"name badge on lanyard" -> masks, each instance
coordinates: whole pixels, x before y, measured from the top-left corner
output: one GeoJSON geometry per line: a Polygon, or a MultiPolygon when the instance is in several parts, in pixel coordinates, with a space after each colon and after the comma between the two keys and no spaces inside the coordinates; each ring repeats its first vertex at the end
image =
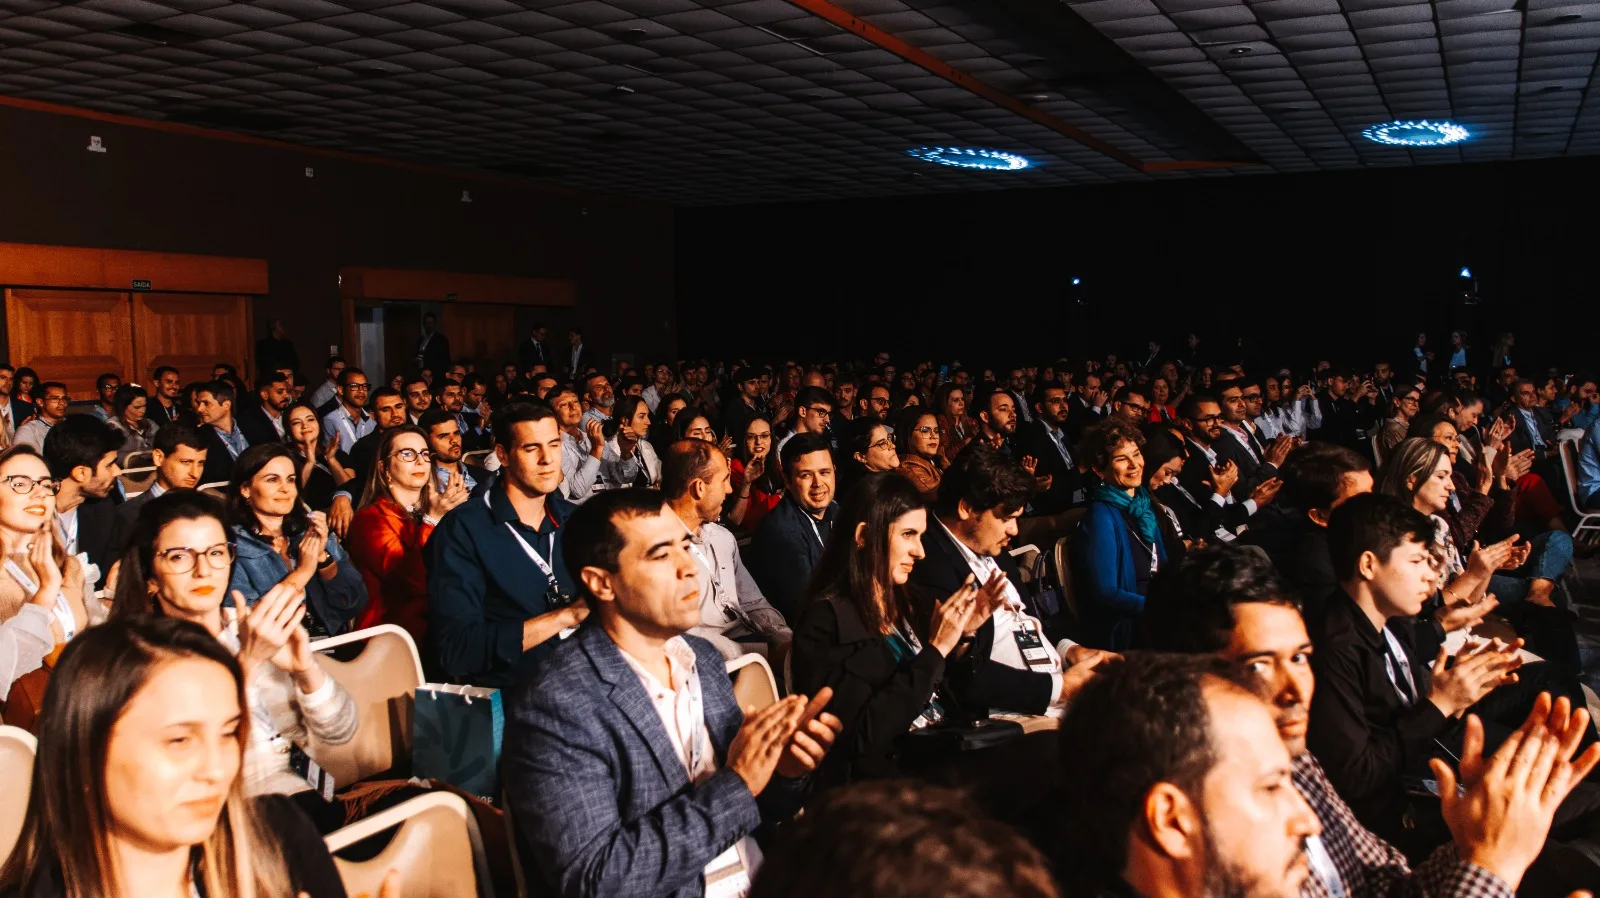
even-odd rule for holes
{"type": "MultiPolygon", "coordinates": [[[[506,527],[530,559],[547,578],[547,586],[544,596],[551,611],[565,607],[573,601],[562,589],[553,570],[554,548],[555,533],[548,534],[547,550],[550,554],[551,561],[546,561],[524,538],[516,529],[512,522],[506,522],[506,527]]],[[[561,630],[557,637],[564,639],[576,632],[576,627],[561,630]]],[[[486,506],[491,506],[490,493],[486,492],[483,499],[486,506]]]]}
{"type": "MultiPolygon", "coordinates": [[[[58,589],[52,608],[52,614],[61,627],[63,635],[63,642],[70,641],[76,634],[76,623],[64,592],[58,589]]],[[[4,562],[4,569],[30,596],[38,591],[38,583],[28,575],[11,559],[4,562]]]]}

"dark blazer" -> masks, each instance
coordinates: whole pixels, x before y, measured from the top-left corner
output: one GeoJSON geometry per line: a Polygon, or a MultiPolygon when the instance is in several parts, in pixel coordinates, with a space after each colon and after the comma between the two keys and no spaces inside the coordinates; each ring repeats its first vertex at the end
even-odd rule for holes
{"type": "MultiPolygon", "coordinates": [[[[1080,620],[1082,643],[1091,647],[1117,651],[1128,649],[1132,643],[1135,624],[1143,612],[1144,594],[1140,591],[1130,526],[1119,510],[1103,502],[1089,503],[1087,514],[1069,545],[1069,555],[1080,620]]],[[[1158,541],[1154,547],[1159,563],[1168,558],[1164,546],[1158,541]]]]}
{"type": "MultiPolygon", "coordinates": [[[[1520,409],[1513,405],[1508,412],[1515,427],[1508,439],[1511,450],[1516,453],[1535,448],[1538,441],[1520,409]]],[[[1545,447],[1542,454],[1548,455],[1557,448],[1556,430],[1553,416],[1549,409],[1542,407],[1536,407],[1530,410],[1538,426],[1538,437],[1543,440],[1545,447]]]]}
{"type": "MultiPolygon", "coordinates": [[[[282,442],[282,438],[274,427],[267,413],[257,404],[252,403],[241,408],[235,418],[235,423],[251,446],[282,442]]],[[[288,422],[284,422],[286,429],[288,422]]]]}
{"type": "Polygon", "coordinates": [[[545,348],[541,343],[531,337],[518,344],[519,370],[524,373],[532,366],[536,364],[545,364],[548,368],[550,367],[545,348]]]}
{"type": "Polygon", "coordinates": [[[790,498],[786,497],[764,517],[745,556],[748,566],[758,585],[773,606],[789,621],[797,614],[812,572],[822,553],[823,542],[829,535],[838,511],[837,503],[830,504],[821,523],[817,522],[790,498]]]}
{"type": "MultiPolygon", "coordinates": [[[[207,453],[205,463],[200,480],[200,484],[206,484],[230,481],[232,474],[235,460],[221,436],[212,425],[203,425],[199,428],[202,438],[207,442],[207,453]]],[[[235,428],[239,426],[236,419],[235,428]]]]}
{"type": "Polygon", "coordinates": [[[1212,446],[1221,461],[1233,461],[1238,468],[1239,478],[1232,491],[1237,500],[1241,502],[1249,498],[1256,487],[1266,480],[1277,475],[1277,467],[1264,459],[1265,448],[1259,439],[1252,439],[1251,447],[1254,451],[1254,455],[1241,444],[1240,439],[1250,439],[1255,436],[1242,437],[1230,428],[1225,427],[1224,432],[1212,446]]]}
{"type": "Polygon", "coordinates": [[[725,765],[728,749],[743,721],[721,654],[706,641],[688,635],[702,692],[705,724],[720,769],[697,785],[693,785],[638,675],[609,636],[593,619],[551,652],[544,666],[507,702],[503,766],[505,791],[516,826],[516,846],[529,879],[560,895],[645,895],[687,898],[703,895],[703,869],[713,858],[766,821],[780,821],[797,810],[807,781],[774,777],[758,799],[752,796],[742,779],[725,765]]]}
{"type": "Polygon", "coordinates": [[[99,567],[100,575],[94,586],[100,589],[104,584],[114,558],[112,541],[116,527],[116,515],[119,502],[113,495],[105,498],[88,498],[78,506],[77,534],[79,551],[88,554],[89,561],[99,567]]]}
{"type": "Polygon", "coordinates": [[[9,401],[11,407],[13,426],[17,427],[36,415],[38,410],[35,404],[13,397],[9,401]]]}
{"type": "Polygon", "coordinates": [[[422,367],[430,369],[437,380],[444,377],[444,372],[448,370],[453,360],[448,339],[436,329],[424,348],[419,336],[418,347],[418,353],[422,359],[422,367]]]}
{"type": "Polygon", "coordinates": [[[107,543],[108,555],[113,561],[120,558],[129,541],[140,510],[154,498],[148,490],[132,498],[126,500],[116,507],[113,519],[111,535],[107,543]]]}
{"type": "Polygon", "coordinates": [[[826,685],[835,691],[828,708],[844,725],[820,772],[823,784],[831,786],[859,779],[895,776],[899,771],[894,757],[895,739],[907,732],[933,696],[945,672],[945,659],[938,650],[927,643],[915,657],[898,662],[886,637],[869,631],[852,603],[835,595],[810,599],[799,615],[791,653],[793,689],[809,696],[826,685]]]}
{"type": "Polygon", "coordinates": [[[363,494],[367,480],[373,473],[378,445],[382,432],[376,429],[356,441],[352,446],[350,451],[340,461],[356,475],[339,489],[352,497],[352,502],[358,504],[363,494]]]}
{"type": "Polygon", "coordinates": [[[537,531],[521,523],[501,485],[447,513],[435,529],[424,551],[428,569],[429,625],[426,652],[446,675],[477,685],[507,689],[528,679],[555,648],[555,638],[524,652],[522,645],[523,622],[553,609],[547,599],[548,580],[508,528],[508,524],[549,563],[564,594],[577,595],[562,558],[562,524],[577,507],[556,493],[546,497],[547,516],[537,531]]]}
{"type": "MultiPolygon", "coordinates": [[[[1057,514],[1083,503],[1083,477],[1074,461],[1069,463],[1050,436],[1044,423],[1036,419],[1020,428],[1016,442],[1022,455],[1031,456],[1038,462],[1035,473],[1040,476],[1049,475],[1052,479],[1050,489],[1036,494],[1031,503],[1033,513],[1042,515],[1057,514]]],[[[1072,449],[1070,437],[1064,437],[1070,453],[1072,449]]]]}
{"type": "MultiPolygon", "coordinates": [[[[990,660],[996,631],[992,618],[979,628],[973,644],[963,657],[950,665],[950,683],[953,694],[965,709],[978,715],[986,708],[1032,714],[1043,714],[1055,696],[1052,676],[1046,673],[1019,669],[990,660]]],[[[906,585],[919,615],[931,615],[934,603],[946,600],[972,573],[957,545],[930,513],[929,525],[923,536],[924,558],[916,562],[906,585]]],[[[1019,568],[1009,554],[1003,552],[995,560],[1022,598],[1028,613],[1043,620],[1033,596],[1021,581],[1019,568]]]]}
{"type": "MultiPolygon", "coordinates": [[[[568,373],[569,379],[575,379],[583,373],[586,368],[594,364],[593,353],[588,344],[580,345],[578,359],[576,365],[571,365],[572,357],[572,347],[568,344],[562,347],[559,356],[562,366],[568,373]]],[[[583,384],[579,383],[578,387],[581,392],[583,384]]]]}
{"type": "Polygon", "coordinates": [[[1087,429],[1104,420],[1104,406],[1099,413],[1083,399],[1079,393],[1074,392],[1068,401],[1068,418],[1065,424],[1065,428],[1071,438],[1071,442],[1075,445],[1087,429]]]}

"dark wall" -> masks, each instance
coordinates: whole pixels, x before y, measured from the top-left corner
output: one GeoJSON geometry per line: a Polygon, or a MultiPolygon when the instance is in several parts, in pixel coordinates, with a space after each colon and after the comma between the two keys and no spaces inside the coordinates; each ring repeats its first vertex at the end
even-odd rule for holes
{"type": "Polygon", "coordinates": [[[1218,352],[1244,338],[1246,357],[1293,363],[1318,353],[1355,364],[1403,352],[1422,328],[1443,348],[1451,327],[1468,327],[1486,349],[1495,330],[1514,330],[1522,359],[1586,365],[1594,359],[1592,317],[1596,292],[1592,263],[1597,243],[1590,194],[1600,167],[1595,159],[1483,166],[1448,166],[1296,176],[1224,177],[1099,187],[795,205],[680,210],[678,284],[683,350],[698,356],[865,356],[882,346],[904,357],[958,357],[969,364],[1052,358],[1069,351],[1133,352],[1154,336],[1175,347],[1187,329],[1197,329],[1218,352]],[[1477,274],[1481,304],[1470,308],[1455,302],[1463,264],[1477,274]]]}
{"type": "Polygon", "coordinates": [[[267,258],[271,297],[256,304],[256,332],[263,335],[268,317],[286,317],[305,366],[317,368],[329,345],[342,343],[336,270],[344,264],[573,279],[578,285],[578,309],[551,318],[578,321],[599,353],[671,354],[676,342],[673,267],[673,214],[669,206],[591,195],[554,193],[320,157],[311,154],[0,107],[0,241],[267,258]],[[88,153],[89,135],[101,135],[108,153],[88,153]],[[461,190],[470,190],[473,202],[461,203],[461,190]]]}

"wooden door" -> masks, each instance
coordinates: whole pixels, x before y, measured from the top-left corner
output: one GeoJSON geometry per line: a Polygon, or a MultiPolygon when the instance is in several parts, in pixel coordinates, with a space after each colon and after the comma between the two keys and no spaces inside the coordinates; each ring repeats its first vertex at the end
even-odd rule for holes
{"type": "Polygon", "coordinates": [[[517,335],[515,328],[516,306],[480,303],[445,303],[442,308],[440,330],[449,341],[451,351],[455,359],[469,359],[475,361],[479,372],[494,372],[506,361],[514,360],[517,335]]]}
{"type": "Polygon", "coordinates": [[[178,369],[183,382],[208,380],[215,363],[231,363],[248,383],[254,380],[248,296],[141,293],[134,296],[132,307],[138,377],[147,378],[156,366],[169,365],[178,369]]]}
{"type": "Polygon", "coordinates": [[[73,400],[95,400],[95,379],[103,373],[114,373],[124,380],[137,379],[128,294],[111,292],[12,288],[6,291],[6,312],[10,359],[13,366],[34,368],[42,380],[64,382],[73,400]]]}

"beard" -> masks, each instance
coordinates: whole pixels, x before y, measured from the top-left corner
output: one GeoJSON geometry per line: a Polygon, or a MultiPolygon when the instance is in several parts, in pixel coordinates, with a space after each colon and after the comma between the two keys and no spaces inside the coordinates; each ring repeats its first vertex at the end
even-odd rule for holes
{"type": "Polygon", "coordinates": [[[1300,844],[1300,849],[1281,876],[1270,879],[1226,860],[1217,853],[1217,837],[1207,823],[1205,834],[1206,856],[1206,870],[1202,894],[1206,898],[1291,898],[1285,888],[1289,879],[1289,873],[1304,855],[1304,839],[1300,844]]]}

